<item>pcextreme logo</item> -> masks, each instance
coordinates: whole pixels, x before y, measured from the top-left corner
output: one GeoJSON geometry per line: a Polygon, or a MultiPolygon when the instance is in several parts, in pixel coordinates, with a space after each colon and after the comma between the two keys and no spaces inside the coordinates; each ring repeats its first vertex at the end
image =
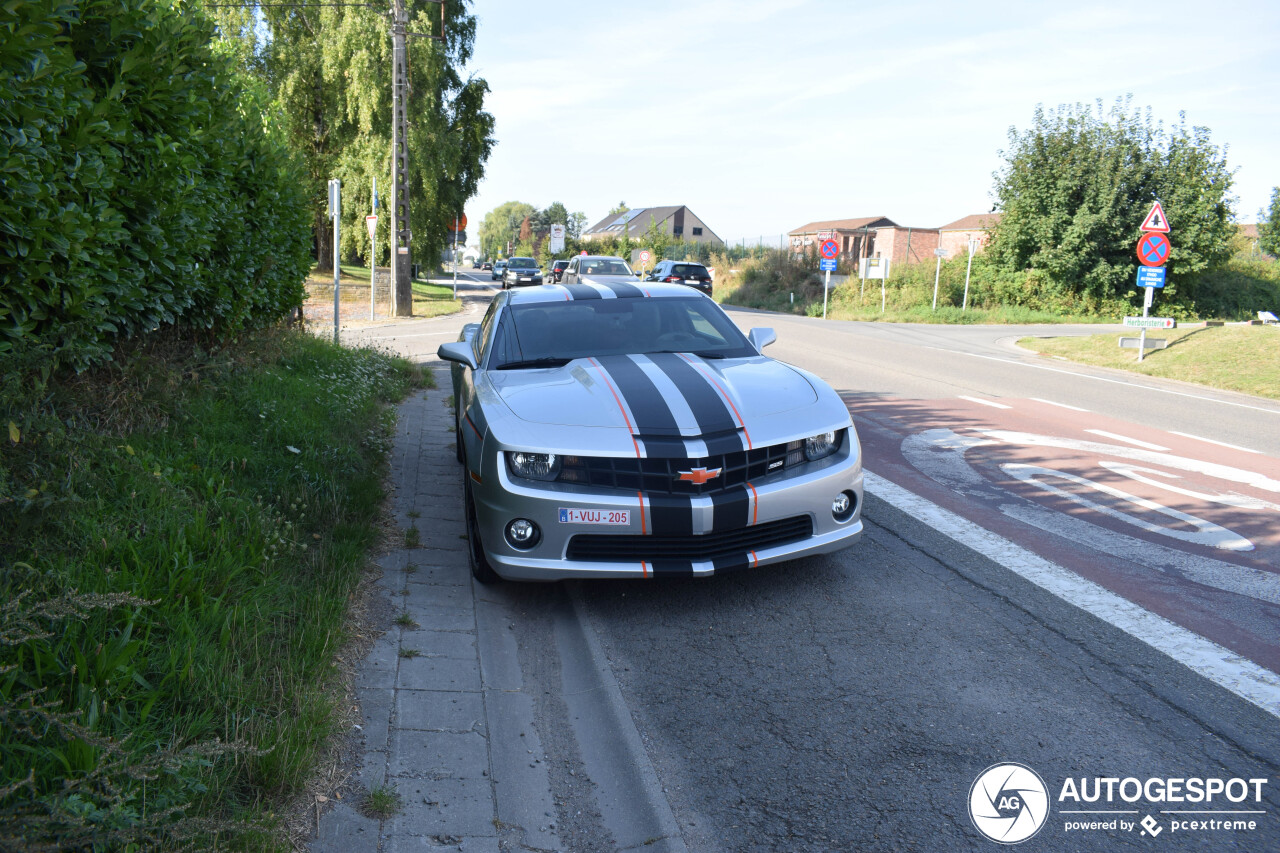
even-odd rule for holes
{"type": "Polygon", "coordinates": [[[987,768],[977,778],[970,789],[969,812],[973,824],[986,838],[1004,844],[1016,844],[1033,837],[1045,825],[1049,812],[1049,799],[1046,785],[1037,773],[1024,765],[1016,763],[1000,763],[987,768]]]}

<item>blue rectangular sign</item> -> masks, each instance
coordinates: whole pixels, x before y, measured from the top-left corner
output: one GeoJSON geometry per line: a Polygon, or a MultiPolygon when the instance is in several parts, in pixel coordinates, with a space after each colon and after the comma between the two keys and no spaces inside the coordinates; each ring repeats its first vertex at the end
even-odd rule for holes
{"type": "Polygon", "coordinates": [[[820,259],[820,271],[832,272],[836,271],[837,265],[836,259],[820,259]]]}
{"type": "Polygon", "coordinates": [[[1151,267],[1143,266],[1138,269],[1137,276],[1137,287],[1163,288],[1165,286],[1166,272],[1165,267],[1151,267]]]}

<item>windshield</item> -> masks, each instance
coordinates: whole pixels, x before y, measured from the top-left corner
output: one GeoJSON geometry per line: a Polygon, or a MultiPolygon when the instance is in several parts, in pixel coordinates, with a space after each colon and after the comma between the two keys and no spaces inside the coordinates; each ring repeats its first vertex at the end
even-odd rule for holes
{"type": "Polygon", "coordinates": [[[535,268],[539,265],[531,258],[515,257],[508,260],[508,268],[535,268]]]}
{"type": "Polygon", "coordinates": [[[706,358],[739,358],[758,354],[724,312],[712,301],[698,296],[690,298],[623,298],[509,305],[502,315],[491,351],[490,369],[516,369],[524,367],[556,367],[577,358],[611,355],[670,352],[693,353],[706,358]]]}
{"type": "Polygon", "coordinates": [[[588,276],[595,275],[617,275],[634,277],[634,273],[624,261],[615,259],[589,258],[580,262],[579,274],[588,276]]]}

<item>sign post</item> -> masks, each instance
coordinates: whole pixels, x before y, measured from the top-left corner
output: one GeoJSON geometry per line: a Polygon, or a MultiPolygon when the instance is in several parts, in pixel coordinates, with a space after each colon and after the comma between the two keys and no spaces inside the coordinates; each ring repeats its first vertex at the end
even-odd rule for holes
{"type": "Polygon", "coordinates": [[[652,256],[649,250],[645,249],[640,251],[639,256],[642,274],[647,270],[647,266],[652,256]]]}
{"type": "MultiPolygon", "coordinates": [[[[1161,204],[1157,199],[1153,204],[1141,226],[1143,233],[1137,245],[1137,254],[1142,265],[1137,272],[1137,285],[1145,290],[1142,319],[1147,322],[1155,289],[1164,287],[1166,278],[1165,264],[1170,256],[1171,246],[1167,236],[1170,229],[1161,204]]],[[[1143,321],[1138,342],[1138,363],[1142,362],[1145,356],[1147,323],[1143,321]]],[[[1159,318],[1163,324],[1167,318],[1159,318]]],[[[1124,321],[1129,325],[1129,317],[1124,321]]],[[[1161,326],[1168,329],[1172,326],[1161,326]]]]}
{"type": "Polygon", "coordinates": [[[939,285],[940,267],[941,259],[946,256],[947,250],[943,248],[936,248],[934,252],[937,259],[935,271],[935,285],[933,297],[933,306],[932,310],[936,312],[939,285]]]}
{"type": "Polygon", "coordinates": [[[341,214],[340,179],[331,179],[328,184],[329,211],[333,224],[333,258],[334,280],[334,341],[336,346],[339,342],[340,304],[339,282],[340,278],[340,218],[341,214]]]}
{"type": "Polygon", "coordinates": [[[460,239],[461,232],[466,228],[467,222],[465,214],[461,214],[454,222],[453,268],[453,299],[457,300],[457,282],[459,258],[458,257],[458,243],[460,239]]]}
{"type": "Polygon", "coordinates": [[[376,227],[378,218],[375,213],[366,217],[366,221],[371,242],[371,270],[370,293],[370,321],[375,320],[376,272],[376,227]]]}
{"type": "Polygon", "coordinates": [[[820,248],[821,257],[820,268],[825,273],[823,311],[823,319],[827,319],[829,289],[831,273],[836,267],[837,263],[836,259],[839,249],[838,245],[834,239],[825,239],[820,248]]]}
{"type": "Polygon", "coordinates": [[[969,287],[972,264],[972,260],[978,245],[978,240],[971,237],[968,242],[968,264],[966,270],[966,275],[962,311],[967,311],[967,303],[969,291],[969,287]]]}

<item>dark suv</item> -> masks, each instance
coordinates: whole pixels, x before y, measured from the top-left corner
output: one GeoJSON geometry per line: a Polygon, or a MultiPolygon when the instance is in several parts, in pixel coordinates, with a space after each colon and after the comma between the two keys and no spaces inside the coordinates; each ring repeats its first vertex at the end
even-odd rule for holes
{"type": "Polygon", "coordinates": [[[712,278],[705,266],[699,263],[665,260],[659,262],[651,273],[647,276],[645,280],[678,283],[682,283],[696,288],[708,296],[712,295],[712,278]]]}
{"type": "Polygon", "coordinates": [[[506,289],[513,286],[534,286],[543,284],[543,278],[541,270],[535,259],[528,257],[512,257],[508,261],[502,276],[502,288],[506,289]]]}
{"type": "Polygon", "coordinates": [[[569,264],[569,260],[554,260],[551,265],[547,274],[547,278],[556,283],[560,282],[564,272],[569,264]]]}

